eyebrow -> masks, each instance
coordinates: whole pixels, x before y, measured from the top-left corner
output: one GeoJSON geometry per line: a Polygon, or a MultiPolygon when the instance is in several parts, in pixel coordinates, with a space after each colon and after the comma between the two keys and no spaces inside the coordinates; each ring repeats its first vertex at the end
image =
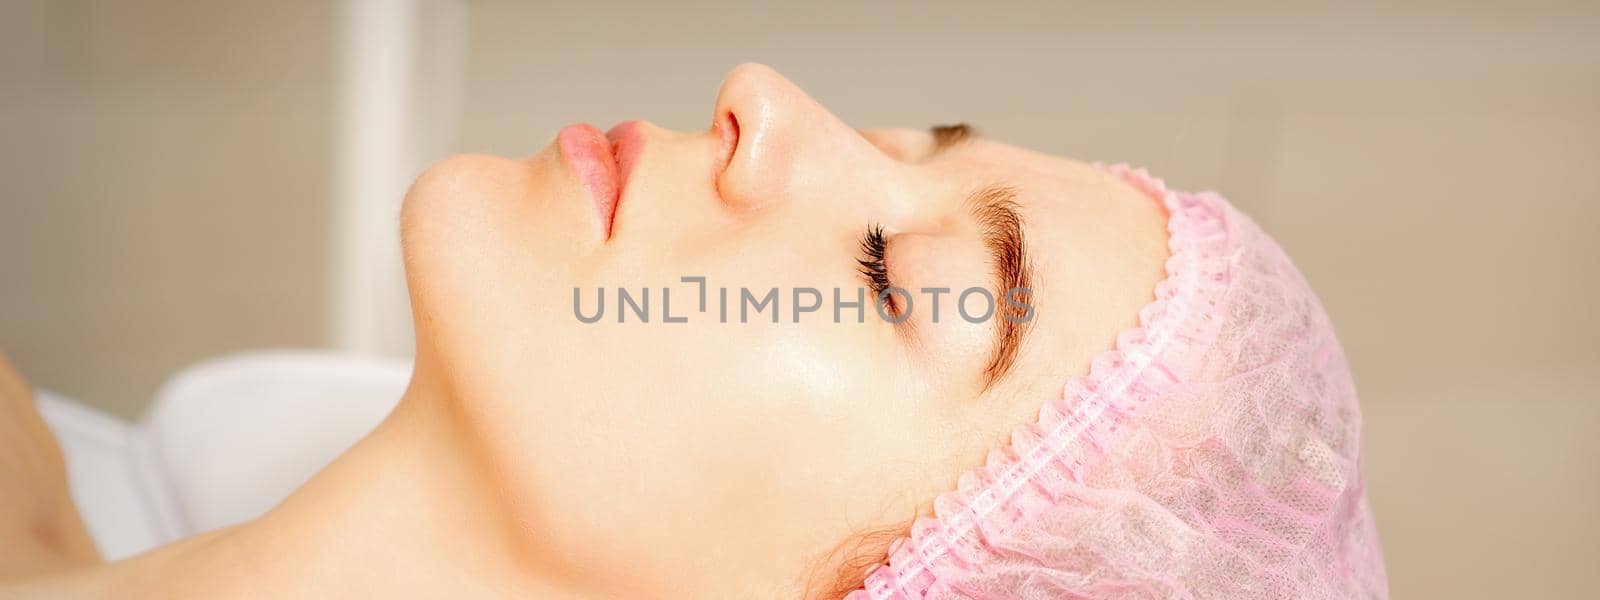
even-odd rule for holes
{"type": "Polygon", "coordinates": [[[1036,313],[1032,308],[1032,266],[1027,256],[1022,217],[1015,199],[1017,194],[1014,188],[1001,185],[989,185],[970,195],[966,200],[966,207],[979,228],[990,257],[991,268],[999,292],[995,299],[995,312],[991,315],[996,324],[994,350],[983,372],[986,390],[1008,373],[1014,364],[1024,337],[1036,313]],[[1017,301],[1029,304],[1029,310],[1008,301],[1017,289],[1017,301]]]}
{"type": "MultiPolygon", "coordinates": [[[[1032,268],[1027,256],[1023,221],[1016,199],[1016,189],[1001,185],[989,185],[970,195],[964,202],[968,212],[979,226],[986,248],[989,252],[992,272],[999,293],[995,299],[995,311],[991,316],[996,323],[994,349],[983,371],[985,391],[1009,373],[1015,362],[1022,343],[1036,313],[1029,315],[1026,309],[1015,306],[1008,301],[1011,290],[1020,290],[1017,299],[1033,307],[1032,268]]],[[[980,134],[966,122],[952,125],[934,125],[928,129],[934,140],[931,156],[935,156],[966,141],[978,138],[980,134]]]]}
{"type": "Polygon", "coordinates": [[[977,137],[977,132],[969,125],[964,122],[952,125],[934,125],[929,128],[929,133],[933,136],[934,144],[932,154],[937,154],[971,138],[977,137]]]}

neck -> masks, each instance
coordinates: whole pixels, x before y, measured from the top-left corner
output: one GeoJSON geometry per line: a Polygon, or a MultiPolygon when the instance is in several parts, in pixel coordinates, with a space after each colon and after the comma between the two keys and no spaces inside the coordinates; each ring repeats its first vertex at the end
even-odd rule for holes
{"type": "Polygon", "coordinates": [[[193,538],[110,567],[97,579],[109,591],[139,590],[138,597],[231,597],[245,595],[268,597],[581,597],[576,585],[540,568],[540,554],[513,518],[469,435],[465,435],[458,415],[438,390],[414,381],[398,408],[382,425],[271,512],[253,521],[193,538]]]}

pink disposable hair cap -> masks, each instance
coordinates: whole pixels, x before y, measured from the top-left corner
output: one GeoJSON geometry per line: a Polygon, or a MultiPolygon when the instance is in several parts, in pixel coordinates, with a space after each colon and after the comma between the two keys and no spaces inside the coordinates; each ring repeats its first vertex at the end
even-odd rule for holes
{"type": "Polygon", "coordinates": [[[1161,202],[1168,212],[1170,257],[1153,301],[1139,312],[1139,326],[1121,333],[1114,346],[1041,408],[1037,421],[1014,430],[1008,446],[991,451],[985,466],[961,477],[956,489],[936,498],[933,516],[921,517],[848,599],[1109,598],[1387,598],[1386,571],[1363,484],[1360,449],[1361,415],[1345,357],[1321,304],[1279,245],[1217,194],[1174,191],[1144,171],[1118,165],[1104,168],[1161,202]]]}

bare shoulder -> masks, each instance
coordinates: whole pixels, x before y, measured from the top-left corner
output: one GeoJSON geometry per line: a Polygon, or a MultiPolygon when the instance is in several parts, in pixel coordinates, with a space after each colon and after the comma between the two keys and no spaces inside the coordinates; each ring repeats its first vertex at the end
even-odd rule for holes
{"type": "Polygon", "coordinates": [[[32,576],[97,564],[101,559],[69,495],[64,460],[56,441],[37,410],[31,387],[4,355],[0,352],[0,538],[7,542],[0,545],[0,581],[32,576]]]}

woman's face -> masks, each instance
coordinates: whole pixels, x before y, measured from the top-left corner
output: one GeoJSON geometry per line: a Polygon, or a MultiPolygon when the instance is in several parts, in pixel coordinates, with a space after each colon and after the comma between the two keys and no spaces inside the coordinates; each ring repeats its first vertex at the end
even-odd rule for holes
{"type": "Polygon", "coordinates": [[[634,121],[611,130],[612,145],[591,129],[567,128],[545,149],[524,160],[476,156],[452,158],[426,171],[409,192],[401,221],[418,341],[417,387],[448,394],[481,444],[512,506],[553,569],[574,581],[614,579],[622,567],[632,586],[695,585],[685,572],[717,574],[748,586],[799,586],[802,573],[853,533],[903,523],[1000,445],[1135,320],[1162,274],[1165,218],[1156,202],[1089,166],[966,136],[958,130],[854,130],[790,82],[766,67],[749,65],[732,70],[716,96],[711,128],[681,133],[634,121]],[[873,293],[870,245],[878,227],[884,241],[882,279],[908,292],[879,307],[873,293]],[[1033,307],[1025,315],[1007,297],[1033,307]],[[619,307],[619,289],[634,301],[619,307]],[[757,307],[776,288],[775,303],[757,307]]]}

